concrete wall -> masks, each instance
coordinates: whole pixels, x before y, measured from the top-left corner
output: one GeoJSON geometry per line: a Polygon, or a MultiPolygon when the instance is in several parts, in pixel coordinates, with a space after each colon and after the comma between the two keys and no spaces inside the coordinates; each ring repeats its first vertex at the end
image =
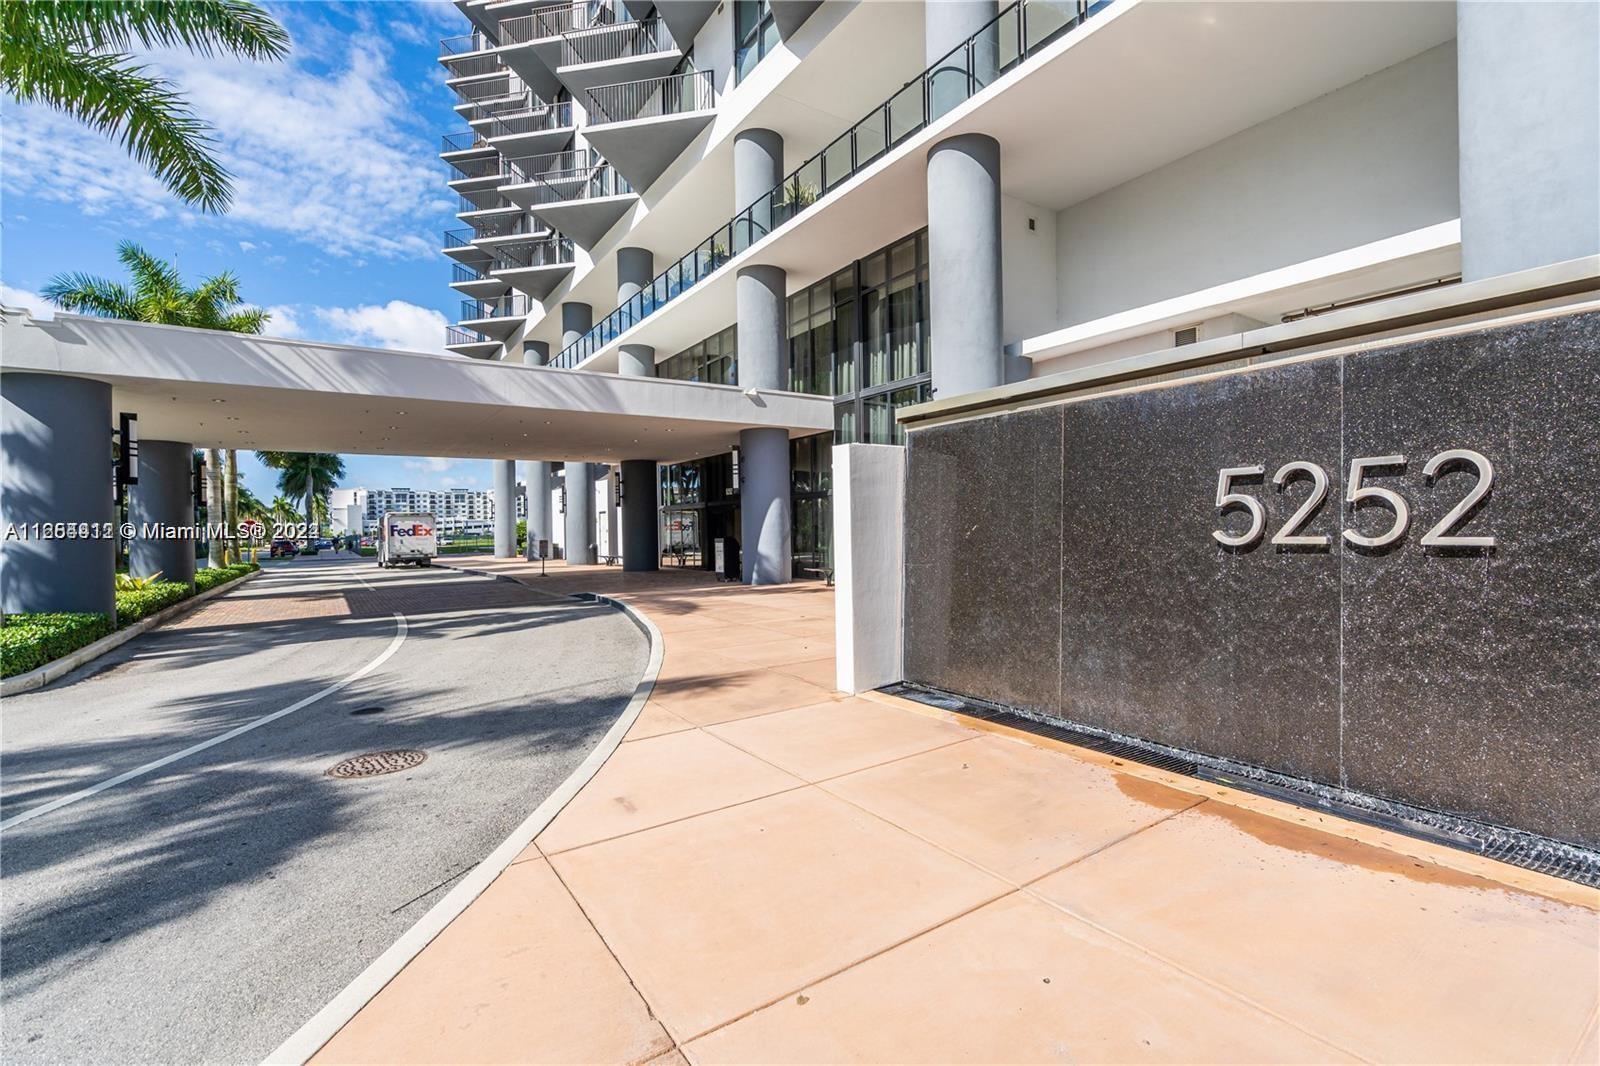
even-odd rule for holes
{"type": "Polygon", "coordinates": [[[904,621],[902,591],[905,448],[899,446],[852,444],[833,447],[833,529],[836,635],[836,686],[840,691],[854,693],[873,689],[902,679],[902,640],[904,621]]]}
{"type": "Polygon", "coordinates": [[[1057,212],[1008,196],[1001,196],[1001,211],[1003,308],[1002,329],[1003,343],[1010,345],[1057,328],[1056,313],[1057,291],[1057,212]],[[1032,231],[1028,226],[1030,218],[1035,222],[1032,231]]]}
{"type": "Polygon", "coordinates": [[[1066,209],[1059,213],[1057,230],[1058,326],[1066,326],[1454,218],[1459,215],[1455,45],[1448,42],[1066,209]]]}
{"type": "Polygon", "coordinates": [[[1591,2],[1461,2],[1457,6],[1459,44],[1463,274],[1468,281],[1600,253],[1600,4],[1591,2]]]}

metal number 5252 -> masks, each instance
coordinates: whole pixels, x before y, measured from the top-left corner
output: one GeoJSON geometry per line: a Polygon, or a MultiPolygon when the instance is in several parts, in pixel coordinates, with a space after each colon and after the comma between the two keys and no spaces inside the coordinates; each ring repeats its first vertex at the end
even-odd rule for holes
{"type": "MultiPolygon", "coordinates": [[[[1456,448],[1437,453],[1423,467],[1424,478],[1431,484],[1447,464],[1462,463],[1474,466],[1477,477],[1474,487],[1421,538],[1422,547],[1495,547],[1494,535],[1461,535],[1453,532],[1491,491],[1495,470],[1487,457],[1472,449],[1456,448]]],[[[1341,532],[1345,541],[1361,548],[1382,548],[1403,538],[1411,519],[1411,508],[1405,497],[1395,490],[1365,483],[1375,470],[1404,468],[1405,456],[1396,454],[1352,459],[1346,483],[1345,502],[1352,507],[1365,500],[1386,507],[1393,516],[1388,528],[1372,536],[1347,527],[1341,532]]],[[[1311,493],[1271,538],[1272,545],[1324,547],[1331,543],[1330,536],[1300,532],[1327,495],[1329,481],[1326,471],[1316,463],[1297,459],[1280,467],[1270,480],[1280,493],[1290,481],[1302,475],[1312,481],[1311,493]]],[[[1250,524],[1239,534],[1216,529],[1211,533],[1218,543],[1231,548],[1246,548],[1257,542],[1265,533],[1266,513],[1261,501],[1246,493],[1234,491],[1234,480],[1264,476],[1264,465],[1247,465],[1219,469],[1215,503],[1220,514],[1236,507],[1245,509],[1250,524]]]]}

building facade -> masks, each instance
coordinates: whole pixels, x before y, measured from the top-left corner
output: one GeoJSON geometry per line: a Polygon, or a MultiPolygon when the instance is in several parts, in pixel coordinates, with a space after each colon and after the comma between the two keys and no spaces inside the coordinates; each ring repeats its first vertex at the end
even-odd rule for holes
{"type": "MultiPolygon", "coordinates": [[[[1584,4],[1175,4],[1136,0],[945,0],[931,4],[756,1],[529,5],[457,0],[473,32],[444,44],[442,60],[466,127],[442,145],[464,225],[444,238],[464,304],[450,349],[480,358],[827,395],[835,401],[835,431],[819,440],[739,439],[726,452],[660,467],[652,479],[655,513],[638,537],[663,563],[710,566],[713,539],[744,541],[747,581],[823,575],[830,569],[830,447],[902,441],[894,412],[908,405],[1086,367],[1596,251],[1600,238],[1600,151],[1595,142],[1595,6],[1584,4]]],[[[528,480],[550,485],[553,471],[536,461],[528,480]]]]}
{"type": "MultiPolygon", "coordinates": [[[[495,515],[495,497],[492,491],[461,488],[430,490],[402,487],[379,488],[354,487],[333,489],[330,505],[336,531],[372,532],[378,529],[385,512],[418,512],[434,514],[442,531],[486,534],[492,532],[495,515]],[[341,530],[337,519],[344,516],[346,524],[341,530]]],[[[527,518],[527,497],[519,484],[513,498],[513,512],[518,522],[527,518]]]]}

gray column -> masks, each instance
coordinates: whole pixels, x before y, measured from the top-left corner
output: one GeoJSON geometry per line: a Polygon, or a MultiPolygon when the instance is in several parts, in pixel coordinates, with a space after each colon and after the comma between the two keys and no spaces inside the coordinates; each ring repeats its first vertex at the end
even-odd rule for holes
{"type": "Polygon", "coordinates": [[[997,14],[1000,7],[995,0],[940,0],[924,4],[925,64],[933,70],[929,92],[932,117],[937,118],[967,99],[997,76],[999,67],[997,14]],[[973,47],[952,55],[952,50],[973,39],[973,47]]]}
{"type": "MultiPolygon", "coordinates": [[[[641,292],[648,290],[653,280],[653,254],[649,249],[628,247],[618,249],[617,258],[618,283],[617,304],[621,308],[641,292]]],[[[619,373],[625,376],[655,376],[655,349],[650,345],[622,345],[619,350],[619,373]]]]}
{"type": "Polygon", "coordinates": [[[792,555],[789,441],[788,432],[781,428],[743,429],[740,434],[740,500],[742,571],[745,583],[756,585],[788,583],[792,576],[792,555]]]}
{"type": "Polygon", "coordinates": [[[494,460],[494,557],[499,558],[512,558],[516,556],[516,508],[515,504],[516,484],[516,460],[494,460]]]}
{"type": "Polygon", "coordinates": [[[1000,154],[998,141],[983,134],[964,134],[944,140],[930,149],[927,165],[929,237],[929,288],[933,397],[943,399],[1004,384],[1000,208],[1000,154]]]}
{"type": "MultiPolygon", "coordinates": [[[[751,128],[736,134],[734,145],[734,212],[742,213],[779,184],[783,177],[783,141],[781,135],[769,129],[751,128]]],[[[771,202],[764,202],[749,220],[739,216],[735,222],[731,254],[737,254],[766,235],[772,228],[771,202]]]]}
{"type": "MultiPolygon", "coordinates": [[[[111,477],[112,389],[107,383],[58,375],[10,372],[0,374],[0,528],[59,522],[88,523],[99,530],[113,525],[115,519],[111,477]]],[[[0,549],[0,609],[7,613],[54,612],[114,613],[115,537],[45,538],[33,536],[26,538],[5,541],[0,549]]]]}
{"type": "Polygon", "coordinates": [[[1459,177],[1463,280],[1470,281],[1600,253],[1600,6],[1590,2],[1513,3],[1464,0],[1456,5],[1459,127],[1459,177]]]}
{"type": "Polygon", "coordinates": [[[625,460],[620,464],[623,489],[622,514],[622,552],[624,569],[630,571],[653,571],[659,568],[659,540],[657,463],[653,460],[625,460]]]}
{"type": "MultiPolygon", "coordinates": [[[[596,516],[593,491],[595,472],[591,464],[570,462],[564,465],[566,508],[564,523],[565,555],[568,562],[577,565],[593,564],[596,560],[596,516]]],[[[583,303],[566,302],[561,305],[564,348],[580,339],[593,326],[592,306],[583,303]]]]}
{"type": "Polygon", "coordinates": [[[565,556],[568,563],[575,565],[589,565],[596,562],[596,529],[593,485],[595,478],[593,464],[567,462],[565,466],[565,556]]]}
{"type": "Polygon", "coordinates": [[[738,365],[738,385],[747,388],[784,389],[787,379],[786,272],[781,268],[763,265],[747,267],[739,271],[736,278],[736,334],[738,365]]]}
{"type": "Polygon", "coordinates": [[[129,488],[128,519],[138,530],[129,542],[129,573],[135,577],[149,577],[159,573],[164,580],[193,584],[196,567],[196,539],[188,536],[176,537],[145,536],[145,526],[192,528],[195,520],[193,489],[193,447],[190,443],[153,440],[142,440],[139,445],[139,482],[129,488]]]}
{"type": "MultiPolygon", "coordinates": [[[[551,464],[545,461],[531,461],[526,464],[527,522],[528,535],[524,554],[527,559],[538,558],[539,541],[553,542],[553,530],[550,501],[553,478],[551,464]]],[[[549,343],[542,341],[529,340],[524,343],[523,356],[525,365],[545,366],[549,359],[549,343]]]]}

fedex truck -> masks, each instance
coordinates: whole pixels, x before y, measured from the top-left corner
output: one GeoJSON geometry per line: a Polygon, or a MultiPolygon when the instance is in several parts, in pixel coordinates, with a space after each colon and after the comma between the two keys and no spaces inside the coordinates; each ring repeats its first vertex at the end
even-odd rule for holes
{"type": "Polygon", "coordinates": [[[433,558],[437,553],[437,522],[434,514],[388,512],[383,515],[378,544],[377,562],[380,568],[388,568],[404,563],[412,563],[422,566],[430,566],[433,558]]]}

